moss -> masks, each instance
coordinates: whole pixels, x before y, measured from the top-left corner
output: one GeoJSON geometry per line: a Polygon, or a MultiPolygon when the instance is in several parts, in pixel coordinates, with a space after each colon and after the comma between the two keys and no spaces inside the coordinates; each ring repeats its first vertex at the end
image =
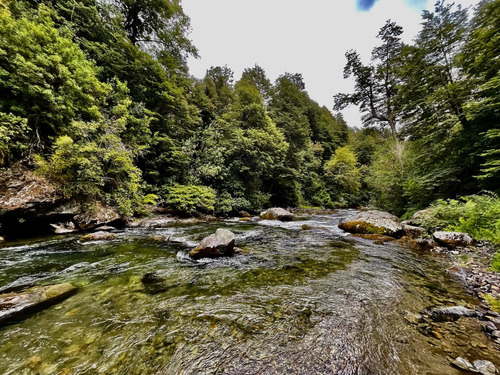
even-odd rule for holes
{"type": "Polygon", "coordinates": [[[487,294],[483,294],[482,296],[490,306],[493,311],[500,312],[500,297],[494,297],[493,295],[487,294]]]}

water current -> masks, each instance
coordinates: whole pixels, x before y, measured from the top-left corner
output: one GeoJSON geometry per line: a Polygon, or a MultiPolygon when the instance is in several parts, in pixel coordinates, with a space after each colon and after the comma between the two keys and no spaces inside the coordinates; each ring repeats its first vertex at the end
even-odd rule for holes
{"type": "Polygon", "coordinates": [[[116,232],[117,240],[81,243],[78,235],[48,237],[4,245],[0,250],[0,293],[28,286],[70,282],[79,287],[77,294],[18,323],[0,328],[0,374],[357,374],[461,374],[449,362],[458,356],[493,361],[499,368],[500,360],[491,340],[482,333],[479,321],[464,318],[434,327],[439,336],[406,321],[405,315],[432,306],[477,304],[432,255],[412,251],[396,243],[375,244],[371,241],[351,236],[337,228],[338,220],[350,214],[347,209],[331,214],[306,215],[303,219],[285,223],[277,221],[241,222],[234,220],[158,229],[127,229],[116,232]],[[235,232],[238,254],[229,258],[193,261],[186,255],[202,238],[222,227],[235,232]],[[160,281],[152,285],[140,282],[144,275],[153,272],[160,281]],[[154,242],[152,235],[170,236],[169,242],[154,242]],[[302,230],[305,223],[318,229],[302,230]]]}

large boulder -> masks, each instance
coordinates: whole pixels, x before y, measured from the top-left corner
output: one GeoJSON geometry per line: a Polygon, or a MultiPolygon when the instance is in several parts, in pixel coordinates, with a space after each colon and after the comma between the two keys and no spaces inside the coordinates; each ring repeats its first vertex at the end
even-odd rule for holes
{"type": "Polygon", "coordinates": [[[276,208],[271,208],[265,211],[264,211],[260,214],[260,218],[266,220],[272,220],[289,221],[293,220],[294,215],[290,212],[282,208],[276,208]]]}
{"type": "Polygon", "coordinates": [[[456,232],[452,232],[438,231],[433,234],[434,239],[439,245],[444,246],[448,248],[453,248],[461,246],[470,246],[474,244],[474,240],[466,233],[456,232]]]}
{"type": "Polygon", "coordinates": [[[59,302],[71,296],[76,293],[78,288],[69,283],[35,287],[19,293],[13,292],[0,295],[0,326],[17,321],[29,314],[35,312],[59,302]]]}
{"type": "Polygon", "coordinates": [[[189,254],[192,259],[210,258],[225,256],[230,256],[234,254],[235,238],[235,234],[228,230],[220,228],[213,234],[203,239],[198,246],[189,253],[189,254]]]}
{"type": "Polygon", "coordinates": [[[368,234],[379,234],[399,238],[403,233],[403,229],[402,225],[397,217],[389,213],[376,210],[371,210],[367,211],[359,211],[353,216],[339,223],[338,226],[341,229],[351,233],[368,234]]]}

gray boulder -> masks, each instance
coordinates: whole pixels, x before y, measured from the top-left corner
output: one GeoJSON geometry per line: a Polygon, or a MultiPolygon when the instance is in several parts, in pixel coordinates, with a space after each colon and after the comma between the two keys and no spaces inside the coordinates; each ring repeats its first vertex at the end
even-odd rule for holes
{"type": "Polygon", "coordinates": [[[38,286],[19,293],[13,292],[0,295],[0,326],[14,322],[27,315],[57,303],[67,298],[76,293],[77,288],[69,283],[64,283],[47,286],[38,286]]]}
{"type": "Polygon", "coordinates": [[[341,229],[351,233],[368,234],[379,234],[398,238],[402,236],[403,232],[403,227],[398,218],[390,213],[376,210],[371,210],[367,211],[359,211],[353,216],[340,222],[337,226],[341,229]]]}
{"type": "Polygon", "coordinates": [[[289,221],[293,220],[294,215],[290,212],[282,208],[271,208],[265,211],[264,211],[260,214],[260,218],[266,220],[272,220],[289,221]]]}
{"type": "Polygon", "coordinates": [[[497,373],[495,365],[491,362],[486,360],[474,360],[473,365],[476,371],[483,375],[494,375],[497,373]]]}
{"type": "Polygon", "coordinates": [[[474,244],[474,240],[466,233],[456,232],[452,232],[438,231],[433,234],[433,238],[439,245],[444,246],[448,248],[453,248],[461,246],[469,246],[474,244]]]}
{"type": "Polygon", "coordinates": [[[467,308],[463,306],[449,306],[451,307],[446,307],[434,309],[430,311],[431,318],[435,321],[441,322],[448,321],[455,321],[462,317],[481,317],[480,313],[472,309],[467,308]]]}
{"type": "Polygon", "coordinates": [[[235,234],[228,230],[220,228],[213,234],[203,239],[198,246],[189,253],[191,259],[212,258],[224,256],[230,256],[234,254],[235,238],[235,234]]]}

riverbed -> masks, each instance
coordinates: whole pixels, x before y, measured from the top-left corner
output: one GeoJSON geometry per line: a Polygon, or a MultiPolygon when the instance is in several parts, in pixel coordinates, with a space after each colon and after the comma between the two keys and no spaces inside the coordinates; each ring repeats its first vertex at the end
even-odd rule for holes
{"type": "Polygon", "coordinates": [[[371,374],[461,374],[449,363],[458,356],[471,360],[482,359],[491,361],[500,369],[499,352],[492,340],[484,335],[477,319],[462,318],[458,321],[425,326],[409,323],[404,316],[433,306],[462,305],[473,307],[480,302],[469,296],[462,286],[448,275],[432,254],[413,251],[396,243],[375,244],[371,241],[351,236],[336,227],[340,219],[353,212],[340,209],[337,213],[309,215],[291,222],[268,221],[242,222],[238,219],[157,229],[131,228],[115,232],[116,240],[81,243],[78,235],[46,237],[22,242],[10,242],[0,247],[0,293],[29,286],[70,282],[79,287],[78,293],[59,304],[39,312],[18,323],[0,328],[0,374],[371,374]],[[234,257],[194,261],[187,254],[201,239],[224,227],[235,233],[238,252],[234,257]],[[146,273],[154,273],[155,283],[142,283],[146,273]],[[158,242],[159,236],[169,237],[169,241],[158,242]],[[303,223],[315,229],[302,230],[303,223]]]}

